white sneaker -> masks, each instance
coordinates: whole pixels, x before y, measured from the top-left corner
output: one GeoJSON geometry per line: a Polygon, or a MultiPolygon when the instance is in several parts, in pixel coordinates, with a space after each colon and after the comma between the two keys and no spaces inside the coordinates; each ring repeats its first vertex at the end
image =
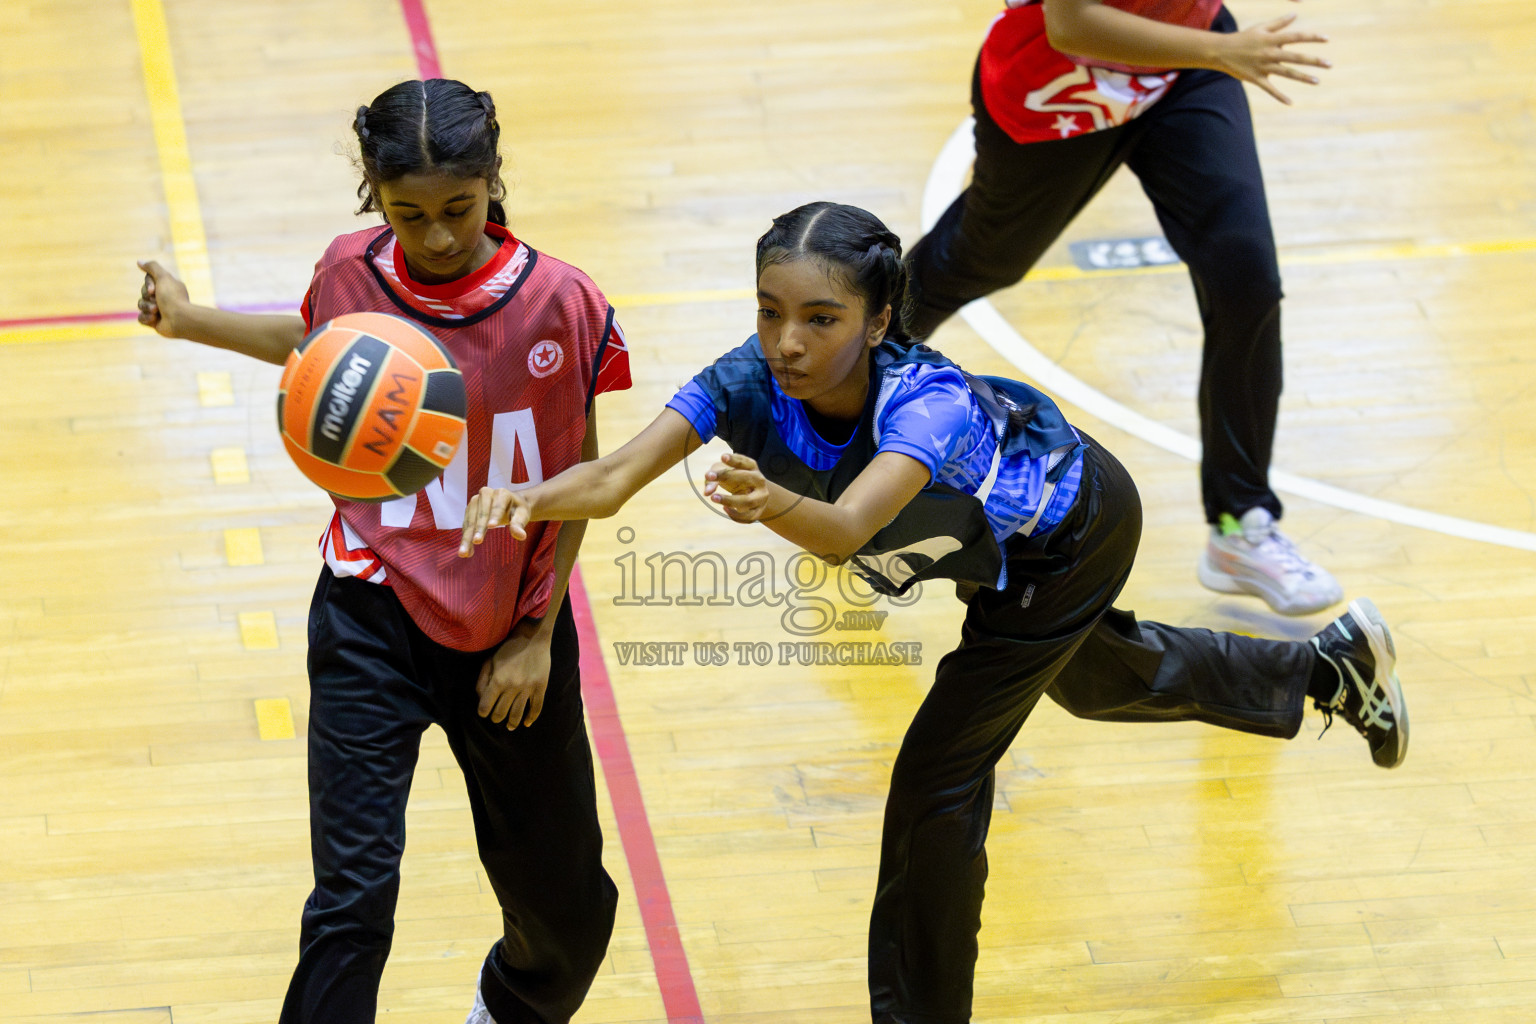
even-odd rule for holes
{"type": "Polygon", "coordinates": [[[1342,600],[1343,589],[1329,572],[1302,556],[1291,541],[1278,531],[1274,519],[1267,510],[1257,507],[1245,512],[1240,521],[1224,514],[1222,524],[1212,528],[1210,541],[1198,564],[1198,579],[1209,589],[1224,593],[1245,593],[1260,596],[1276,612],[1287,615],[1304,615],[1322,610],[1342,600]]]}
{"type": "Polygon", "coordinates": [[[484,1003],[479,979],[477,979],[474,1004],[464,1024],[497,1024],[484,1003]]]}

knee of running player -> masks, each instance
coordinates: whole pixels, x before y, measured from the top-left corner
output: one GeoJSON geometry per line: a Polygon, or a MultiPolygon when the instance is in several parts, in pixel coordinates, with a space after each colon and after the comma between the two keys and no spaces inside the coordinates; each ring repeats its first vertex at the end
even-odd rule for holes
{"type": "Polygon", "coordinates": [[[1190,256],[1192,272],[1205,285],[1205,303],[1232,303],[1259,309],[1268,309],[1278,304],[1282,297],[1281,280],[1273,241],[1247,230],[1223,230],[1202,237],[1195,253],[1190,256]]]}

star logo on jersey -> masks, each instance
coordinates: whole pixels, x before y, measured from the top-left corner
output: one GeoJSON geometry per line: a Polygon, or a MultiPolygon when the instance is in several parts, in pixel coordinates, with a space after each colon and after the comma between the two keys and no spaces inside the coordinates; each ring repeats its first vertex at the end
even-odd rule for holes
{"type": "Polygon", "coordinates": [[[528,355],[528,369],[533,376],[539,378],[548,377],[557,372],[563,364],[564,357],[562,348],[555,341],[543,340],[533,346],[528,355]]]}
{"type": "Polygon", "coordinates": [[[1079,130],[1075,115],[1059,114],[1051,127],[1058,132],[1063,139],[1079,130]]]}
{"type": "Polygon", "coordinates": [[[1088,129],[1079,123],[1078,117],[1086,117],[1093,131],[1125,123],[1164,95],[1176,77],[1178,72],[1154,74],[1133,74],[1096,67],[1077,66],[1025,96],[1024,108],[1038,113],[1058,115],[1049,128],[1063,138],[1088,129]]]}

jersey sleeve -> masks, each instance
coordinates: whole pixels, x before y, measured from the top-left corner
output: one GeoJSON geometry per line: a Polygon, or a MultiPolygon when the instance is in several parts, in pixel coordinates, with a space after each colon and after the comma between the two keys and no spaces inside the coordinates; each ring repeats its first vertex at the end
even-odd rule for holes
{"type": "MultiPolygon", "coordinates": [[[[318,299],[324,306],[327,293],[327,275],[333,272],[333,265],[345,258],[350,246],[356,244],[355,238],[363,232],[356,232],[339,236],[331,241],[322,255],[316,262],[310,283],[300,304],[299,313],[304,321],[306,335],[314,330],[316,323],[315,305],[318,299]]],[[[330,316],[321,316],[321,322],[329,320],[330,316]]]]}
{"type": "Polygon", "coordinates": [[[761,386],[761,359],[755,334],[740,346],[726,353],[684,385],[666,405],[689,420],[702,442],[707,443],[713,436],[724,436],[722,426],[729,418],[732,392],[761,386]]]}
{"type": "Polygon", "coordinates": [[[893,452],[905,455],[923,464],[929,470],[930,484],[967,438],[973,397],[962,375],[954,367],[923,364],[906,367],[877,414],[878,445],[876,453],[893,452]]]}
{"type": "Polygon", "coordinates": [[[593,395],[609,392],[626,390],[632,387],[628,347],[626,337],[616,318],[615,311],[609,305],[604,336],[599,346],[593,376],[593,395]]]}
{"type": "Polygon", "coordinates": [[[702,443],[707,443],[715,434],[717,418],[714,400],[701,384],[697,377],[683,385],[665,407],[680,413],[690,422],[702,443]]]}

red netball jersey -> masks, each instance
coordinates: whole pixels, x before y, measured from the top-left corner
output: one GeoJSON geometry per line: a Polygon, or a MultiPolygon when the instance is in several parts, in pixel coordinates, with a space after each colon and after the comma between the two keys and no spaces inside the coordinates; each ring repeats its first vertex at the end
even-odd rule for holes
{"type": "Polygon", "coordinates": [[[376,505],[334,499],[337,510],[319,545],[333,572],[391,586],[415,623],[437,642],[462,651],[484,650],[500,642],[520,619],[546,612],[554,581],[553,558],[559,523],[531,523],[526,543],[515,541],[507,530],[491,530],[471,560],[457,557],[467,497],[486,485],[514,488],[532,485],[579,462],[590,402],[596,393],[630,387],[627,346],[606,298],[581,271],[526,246],[494,223],[485,230],[501,243],[496,255],[475,273],[441,286],[414,283],[389,228],[359,231],[335,239],[319,263],[301,311],[310,326],[347,312],[382,311],[416,320],[446,345],[462,371],[467,395],[467,437],[441,478],[416,495],[376,505]]]}
{"type": "MultiPolygon", "coordinates": [[[[1121,124],[1139,115],[1164,95],[1178,75],[1176,70],[1130,66],[1064,54],[1050,46],[1044,26],[1044,0],[1028,0],[1013,4],[993,21],[980,53],[981,93],[988,113],[1017,143],[1060,139],[1121,124]]],[[[1104,0],[1105,4],[1152,20],[1208,30],[1221,7],[1221,0],[1104,0]]]]}

